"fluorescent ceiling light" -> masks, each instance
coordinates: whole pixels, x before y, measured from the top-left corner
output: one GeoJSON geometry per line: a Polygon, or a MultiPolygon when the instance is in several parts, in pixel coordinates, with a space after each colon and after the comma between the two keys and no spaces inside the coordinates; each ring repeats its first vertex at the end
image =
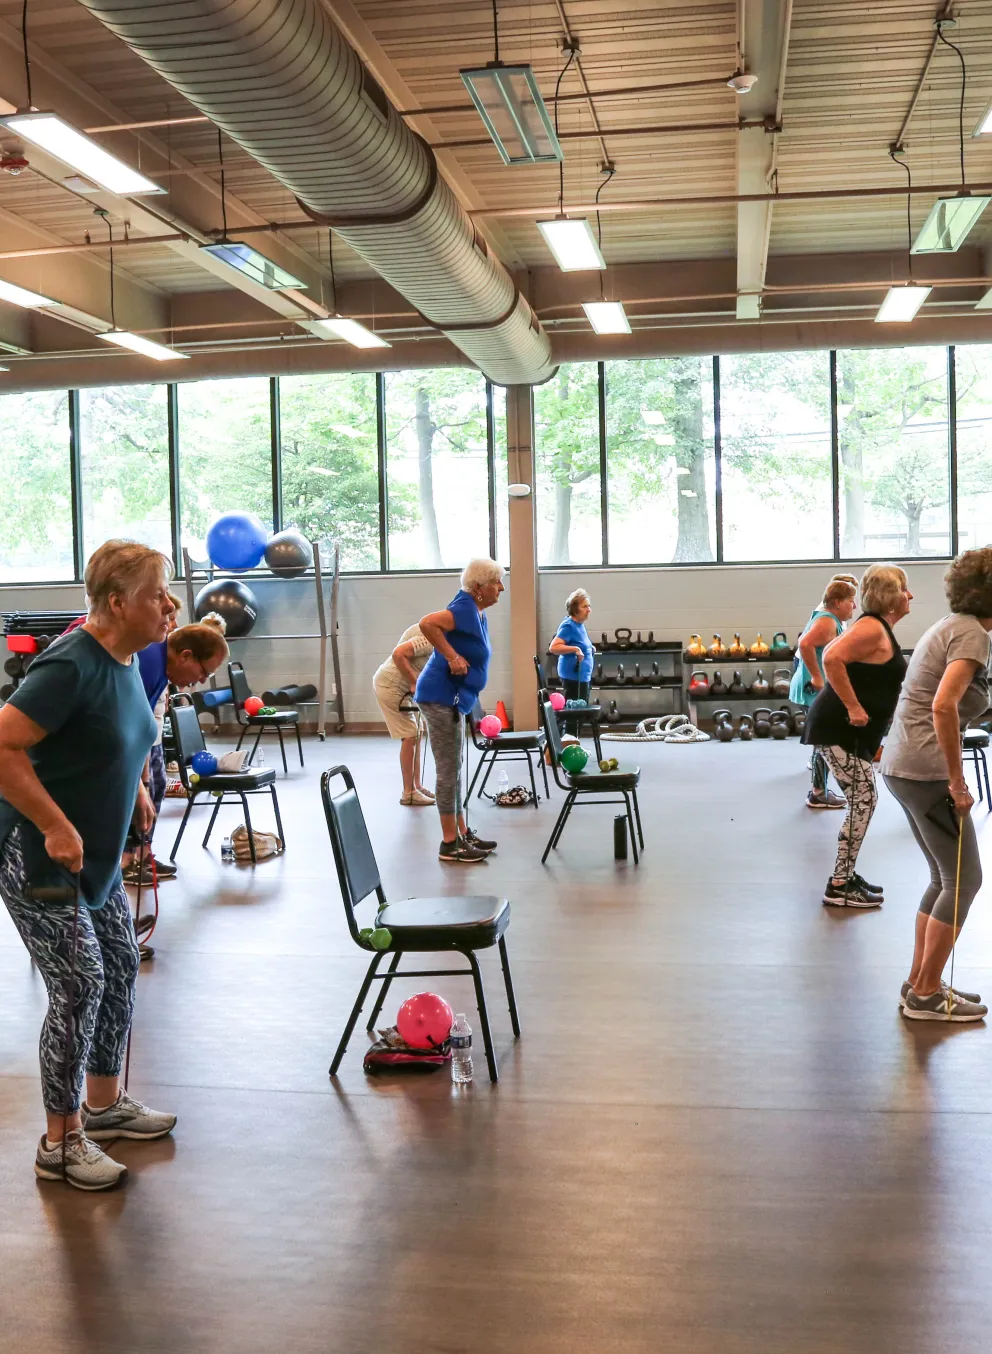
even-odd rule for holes
{"type": "Polygon", "coordinates": [[[27,308],[42,308],[58,304],[51,299],[34,292],[5,281],[0,281],[0,299],[15,305],[27,308]]]}
{"type": "Polygon", "coordinates": [[[270,290],[305,289],[306,284],[248,245],[240,242],[225,240],[201,246],[202,251],[220,260],[258,284],[270,290]]]}
{"type": "Polygon", "coordinates": [[[584,218],[573,218],[558,217],[552,220],[538,222],[537,224],[560,268],[565,271],[604,269],[605,263],[588,220],[584,218]]]}
{"type": "Polygon", "coordinates": [[[518,164],[562,161],[563,153],[531,67],[527,65],[509,66],[493,61],[486,67],[460,70],[460,76],[505,164],[518,164]]]}
{"type": "Polygon", "coordinates": [[[875,317],[875,322],[908,322],[914,319],[932,289],[928,286],[914,286],[910,285],[890,288],[875,317]]]}
{"type": "Polygon", "coordinates": [[[12,131],[50,153],[106,190],[123,195],[158,193],[164,190],[108,152],[52,112],[18,113],[3,119],[4,124],[12,131]]]}
{"type": "Polygon", "coordinates": [[[308,327],[317,335],[338,337],[360,349],[368,349],[391,346],[388,342],[355,320],[342,317],[331,317],[315,321],[308,327]]]}
{"type": "Polygon", "coordinates": [[[974,137],[992,134],[992,103],[990,103],[983,114],[972,135],[974,137]]]}
{"type": "Polygon", "coordinates": [[[938,198],[911,248],[913,254],[955,252],[961,245],[992,199],[988,196],[964,194],[951,197],[938,198]]]}
{"type": "Polygon", "coordinates": [[[187,359],[188,355],[169,347],[152,341],[140,335],[127,331],[114,329],[98,333],[97,338],[159,361],[187,359]]]}
{"type": "Polygon", "coordinates": [[[601,302],[583,303],[583,308],[594,331],[598,334],[629,334],[631,330],[622,303],[613,301],[599,301],[601,302]]]}

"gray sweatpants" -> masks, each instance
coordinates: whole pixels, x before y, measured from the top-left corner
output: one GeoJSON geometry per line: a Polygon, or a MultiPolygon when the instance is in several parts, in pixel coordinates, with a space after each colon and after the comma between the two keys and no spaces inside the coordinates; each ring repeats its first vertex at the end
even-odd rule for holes
{"type": "MultiPolygon", "coordinates": [[[[903,808],[913,833],[929,865],[931,878],[921,901],[919,911],[953,927],[955,919],[955,891],[957,875],[958,841],[956,831],[952,830],[953,818],[946,806],[949,790],[948,781],[921,781],[884,775],[886,786],[903,808]]],[[[982,884],[982,868],[974,824],[970,813],[962,820],[961,868],[957,907],[957,926],[963,925],[970,907],[982,884]]]]}
{"type": "Polygon", "coordinates": [[[420,709],[427,726],[436,769],[435,800],[436,806],[440,814],[460,814],[463,808],[461,771],[464,754],[464,718],[456,707],[433,703],[421,703],[420,709]]]}

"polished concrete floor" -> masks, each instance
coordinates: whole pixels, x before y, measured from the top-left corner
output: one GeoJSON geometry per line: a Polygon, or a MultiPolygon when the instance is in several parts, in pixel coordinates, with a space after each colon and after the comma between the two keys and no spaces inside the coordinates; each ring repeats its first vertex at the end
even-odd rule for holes
{"type": "MultiPolygon", "coordinates": [[[[477,826],[500,837],[499,854],[473,871],[439,865],[435,812],[399,807],[391,744],[373,737],[307,742],[308,767],[279,780],[289,850],[254,870],[225,866],[191,834],[180,849],[181,879],[163,886],[156,961],[141,971],[132,1071],[134,1093],[181,1116],[174,1141],[115,1149],[132,1171],[127,1190],[99,1197],[36,1181],[30,1168],[41,1121],[35,1058],[44,994],[5,915],[0,918],[0,1302],[9,1350],[104,1354],[455,1354],[953,1354],[987,1348],[992,1328],[992,1033],[985,1028],[909,1025],[896,1011],[924,872],[905,823],[885,793],[862,860],[864,874],[885,884],[888,900],[880,913],[841,915],[819,905],[839,816],[803,809],[805,752],[795,743],[639,747],[647,847],[640,867],[613,863],[611,808],[578,810],[546,869],[539,862],[553,811],[481,809],[477,826]],[[524,1036],[513,1043],[493,954],[483,958],[502,1080],[491,1087],[480,1055],[475,1085],[456,1094],[446,1076],[365,1078],[358,1035],[334,1085],[326,1068],[366,962],[347,935],[319,802],[318,771],[340,759],[354,769],[388,893],[499,892],[513,900],[509,943],[524,1036]]],[[[978,899],[956,959],[959,984],[992,993],[992,921],[987,896],[978,899]]],[[[475,1020],[467,982],[457,978],[443,992],[475,1020]]],[[[159,831],[169,845],[180,806],[170,803],[159,831]]],[[[420,983],[396,985],[387,1015],[420,983]]],[[[976,808],[982,840],[992,841],[992,817],[976,808]]]]}

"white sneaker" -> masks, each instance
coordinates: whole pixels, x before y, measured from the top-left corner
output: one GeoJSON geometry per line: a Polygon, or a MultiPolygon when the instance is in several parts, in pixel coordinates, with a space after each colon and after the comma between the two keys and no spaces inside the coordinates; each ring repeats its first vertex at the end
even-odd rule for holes
{"type": "Polygon", "coordinates": [[[41,1137],[35,1161],[35,1173],[41,1180],[63,1180],[81,1190],[93,1192],[111,1189],[127,1178],[127,1167],[105,1154],[99,1146],[82,1132],[72,1131],[66,1135],[63,1172],[63,1143],[48,1147],[46,1135],[41,1137]]]}
{"type": "Polygon", "coordinates": [[[84,1103],[82,1110],[83,1129],[88,1138],[95,1142],[124,1138],[143,1140],[155,1140],[171,1133],[177,1121],[176,1115],[151,1110],[122,1090],[114,1104],[98,1112],[92,1110],[84,1103]]]}

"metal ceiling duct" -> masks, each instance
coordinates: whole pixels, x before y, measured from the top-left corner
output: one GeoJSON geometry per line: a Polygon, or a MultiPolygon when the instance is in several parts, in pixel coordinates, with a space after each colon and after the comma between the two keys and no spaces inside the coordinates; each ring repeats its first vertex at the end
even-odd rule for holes
{"type": "Polygon", "coordinates": [[[439,172],[432,152],[404,123],[318,0],[81,0],[85,7],[285,186],[315,220],[327,224],[497,384],[540,383],[553,374],[549,338],[503,265],[490,252],[439,172]]]}

